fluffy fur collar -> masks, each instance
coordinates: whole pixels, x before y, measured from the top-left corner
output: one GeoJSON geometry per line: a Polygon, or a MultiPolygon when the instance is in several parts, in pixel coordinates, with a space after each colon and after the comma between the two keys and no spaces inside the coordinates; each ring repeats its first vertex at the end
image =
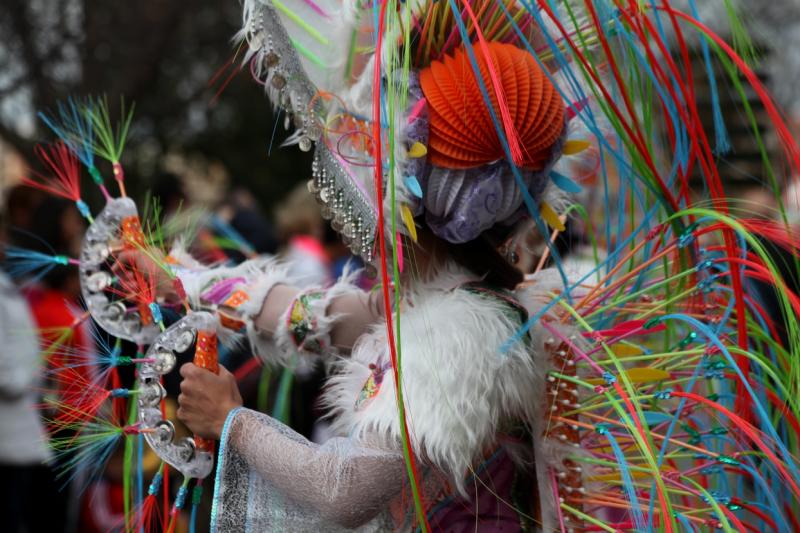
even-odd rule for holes
{"type": "MultiPolygon", "coordinates": [[[[448,475],[454,485],[463,491],[462,480],[487,448],[495,444],[499,425],[508,419],[531,420],[542,404],[545,364],[527,342],[516,343],[506,350],[502,349],[519,327],[519,316],[510,311],[508,305],[497,298],[456,288],[471,277],[456,268],[447,268],[431,282],[416,288],[399,311],[402,381],[409,429],[415,452],[448,475]]],[[[391,368],[384,325],[379,325],[358,341],[349,358],[340,360],[331,377],[323,401],[331,410],[335,429],[342,434],[357,437],[378,435],[394,442],[400,441],[400,433],[393,372],[391,368]],[[377,377],[381,385],[370,393],[369,381],[375,382],[377,377]]]]}

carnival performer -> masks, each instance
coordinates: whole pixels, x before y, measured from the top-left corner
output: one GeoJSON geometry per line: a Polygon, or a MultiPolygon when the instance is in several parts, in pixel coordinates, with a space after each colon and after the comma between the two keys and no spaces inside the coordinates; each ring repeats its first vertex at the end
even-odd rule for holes
{"type": "MultiPolygon", "coordinates": [[[[356,272],[337,281],[333,286],[299,289],[283,263],[255,260],[231,269],[177,269],[194,308],[213,308],[245,328],[256,351],[267,363],[287,362],[298,352],[302,358],[321,358],[333,367],[324,398],[339,437],[317,446],[268,416],[244,409],[231,373],[213,375],[189,364],[183,366],[179,416],[197,435],[224,441],[215,522],[221,530],[236,529],[246,523],[264,530],[322,528],[413,529],[416,519],[408,503],[415,497],[408,485],[401,429],[396,413],[395,385],[386,327],[386,307],[378,292],[366,293],[353,283],[356,272]],[[252,484],[250,466],[259,476],[252,484]]],[[[449,191],[451,175],[432,175],[429,192],[438,178],[443,193],[426,204],[427,213],[440,214],[433,223],[423,222],[403,251],[413,265],[402,278],[402,295],[393,314],[403,326],[402,350],[406,408],[423,483],[419,497],[435,512],[427,518],[432,528],[454,530],[489,527],[513,531],[533,528],[541,518],[530,428],[537,424],[546,362],[537,360],[543,336],[514,344],[504,356],[497,355],[529,317],[512,292],[524,279],[515,265],[516,222],[529,231],[518,185],[501,163],[485,170],[493,185],[449,191]],[[468,217],[477,213],[479,224],[468,217]]],[[[526,175],[531,192],[541,201],[546,172],[560,156],[566,133],[563,101],[556,97],[538,109],[549,119],[548,141],[524,147],[532,156],[526,175]]],[[[534,280],[531,291],[551,289],[559,284],[557,274],[545,270],[541,289],[534,280]]],[[[534,65],[529,65],[531,78],[553,90],[534,65]]],[[[512,46],[494,47],[500,53],[525,54],[512,46]]]]}
{"type": "MultiPolygon", "coordinates": [[[[513,39],[487,40],[491,27],[477,18],[491,3],[474,2],[467,21],[478,26],[476,42],[447,46],[409,73],[401,121],[407,124],[386,151],[404,154],[405,197],[418,196],[413,212],[401,212],[405,228],[394,249],[399,275],[391,310],[378,291],[368,295],[354,287],[346,276],[331,287],[298,290],[280,263],[248,263],[232,271],[192,269],[178,272],[195,307],[212,308],[247,330],[257,354],[268,362],[319,357],[332,366],[324,400],[339,436],[321,445],[312,444],[268,416],[243,409],[230,374],[214,376],[191,365],[184,366],[179,416],[197,435],[222,440],[213,523],[218,530],[298,530],[346,528],[413,530],[418,527],[450,531],[516,531],[573,527],[581,521],[561,514],[564,497],[585,493],[582,468],[565,457],[574,451],[578,426],[552,431],[543,422],[548,387],[544,372],[578,340],[569,326],[554,330],[540,324],[565,317],[546,305],[565,283],[572,286],[571,298],[582,298],[577,278],[566,281],[556,269],[543,269],[521,287],[522,273],[515,268],[516,227],[527,228],[525,202],[548,209],[557,203],[549,176],[563,154],[574,154],[576,125],[570,123],[564,89],[556,89],[557,68],[540,61],[513,39]],[[480,128],[491,128],[492,120],[504,122],[508,139],[480,128]],[[516,333],[534,316],[540,323],[521,336],[516,333]],[[555,499],[550,478],[555,471],[561,479],[555,499]],[[395,324],[402,324],[402,338],[393,338],[395,324]],[[402,398],[398,398],[398,373],[402,373],[402,398]],[[412,502],[427,511],[415,516],[412,502]]],[[[278,47],[263,44],[270,25],[268,8],[256,2],[245,3],[245,31],[256,54],[253,65],[269,65],[278,47]]],[[[359,105],[374,100],[369,81],[380,70],[369,62],[347,93],[344,111],[357,116],[359,105]]],[[[580,409],[576,391],[562,383],[556,394],[560,412],[580,409]]],[[[532,19],[526,42],[543,42],[545,30],[532,19]]],[[[317,167],[311,190],[324,197],[324,178],[317,167]]],[[[346,237],[348,221],[322,197],[346,237]]],[[[614,512],[600,506],[597,518],[613,521],[614,512]]],[[[267,83],[281,83],[281,70],[268,72],[267,83]]],[[[446,33],[458,35],[457,22],[450,20],[446,33]]],[[[562,356],[561,365],[575,364],[562,356]]]]}
{"type": "MultiPolygon", "coordinates": [[[[391,338],[387,338],[387,307],[379,292],[364,293],[346,276],[327,288],[297,289],[283,264],[249,262],[235,269],[178,272],[195,308],[216,306],[217,312],[244,323],[257,353],[267,362],[288,361],[297,351],[305,358],[319,356],[333,366],[323,401],[331,411],[337,436],[321,445],[312,444],[270,417],[243,409],[231,374],[211,375],[191,365],[184,365],[178,417],[198,435],[223,441],[214,522],[220,530],[235,530],[246,524],[260,530],[305,530],[312,527],[413,530],[417,519],[409,502],[422,501],[430,512],[424,519],[435,530],[529,530],[543,519],[552,524],[555,518],[551,494],[540,500],[532,437],[540,412],[546,356],[541,335],[526,338],[499,354],[528,319],[528,312],[512,293],[524,278],[514,264],[515,228],[524,218],[523,195],[543,202],[549,171],[561,155],[567,135],[565,103],[544,71],[528,52],[508,43],[492,42],[487,47],[495,67],[479,56],[483,78],[475,78],[464,45],[415,74],[408,87],[418,102],[427,96],[429,108],[411,121],[406,142],[426,143],[431,171],[418,162],[425,213],[407,228],[415,234],[400,245],[408,267],[400,279],[392,321],[403,324],[397,352],[402,353],[403,395],[408,427],[398,418],[391,338]],[[448,135],[448,102],[460,97],[444,92],[461,87],[461,100],[489,79],[497,65],[512,69],[508,90],[521,78],[519,92],[528,105],[517,104],[513,118],[520,129],[522,189],[504,159],[497,135],[475,150],[467,151],[448,135]],[[420,491],[409,485],[404,453],[417,457],[420,491]],[[403,450],[404,432],[413,449],[403,450]],[[228,282],[237,276],[245,280],[233,285],[228,282]]],[[[471,101],[462,109],[483,109],[482,121],[490,114],[480,101],[471,101]]],[[[558,276],[545,271],[549,290],[558,276]]]]}
{"type": "MultiPolygon", "coordinates": [[[[78,265],[87,312],[102,328],[137,345],[135,356],[105,356],[107,375],[123,364],[137,366],[137,384],[130,390],[96,380],[91,401],[82,393],[60,418],[103,455],[124,439],[128,466],[145,440],[162,461],[145,496],[141,466],[135,494],[129,481],[125,503],[145,518],[125,525],[136,532],[154,513],[161,490],[168,501],[170,467],[184,476],[163,528],[172,531],[194,480],[193,517],[214,459],[212,439],[220,439],[211,524],[215,531],[578,531],[799,530],[800,467],[797,463],[800,403],[800,300],[762,242],[779,246],[798,272],[799,242],[778,202],[782,222],[761,221],[728,204],[717,160],[730,147],[712,63],[719,60],[737,92],[746,100],[745,80],[764,106],[784,155],[787,177],[800,168],[800,150],[747,59],[750,48],[734,9],[726,9],[737,50],[706,27],[691,0],[685,13],[667,2],[451,0],[426,1],[245,0],[241,41],[246,44],[245,64],[294,132],[288,142],[315,154],[308,187],[333,227],[379,283],[370,292],[357,288],[353,271],[327,286],[304,286],[291,276],[292,265],[256,258],[234,266],[205,267],[176,245],[169,251],[158,236],[146,236],[134,202],[126,196],[116,139],[104,101],[63,107],[55,132],[63,142],[47,151],[71,170],[36,186],[70,198],[90,224],[79,258],[44,257],[41,262],[78,265]],[[336,436],[321,444],[310,442],[270,416],[242,408],[234,377],[217,364],[218,346],[246,336],[264,364],[326,364],[329,373],[323,397],[336,436]],[[183,364],[178,416],[196,435],[180,439],[166,415],[163,379],[192,351],[197,364],[183,364]],[[99,126],[122,198],[112,198],[92,161],[94,126],[99,126]],[[78,154],[108,201],[96,219],[81,197],[77,159],[78,154]],[[693,60],[704,63],[714,126],[713,144],[700,116],[693,60]],[[556,244],[568,218],[587,238],[575,258],[562,258],[556,244]],[[775,304],[766,310],[751,282],[775,286],[775,304]],[[525,260],[536,267],[522,276],[519,248],[542,242],[525,260]],[[708,200],[696,201],[690,185],[698,174],[708,200]],[[162,309],[184,316],[171,325],[162,309]]],[[[764,157],[774,196],[782,192],[777,167],[764,157]]],[[[754,118],[754,138],[764,147],[754,118]]]]}

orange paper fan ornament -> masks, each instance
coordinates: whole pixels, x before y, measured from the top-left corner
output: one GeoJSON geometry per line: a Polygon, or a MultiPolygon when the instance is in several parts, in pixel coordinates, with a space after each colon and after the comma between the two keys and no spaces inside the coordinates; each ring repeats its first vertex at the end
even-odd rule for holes
{"type": "MultiPolygon", "coordinates": [[[[421,87],[428,104],[429,124],[428,158],[433,165],[445,168],[461,169],[478,167],[506,157],[466,52],[462,46],[441,61],[434,61],[420,73],[421,87]]],[[[523,155],[520,167],[529,170],[540,170],[548,163],[554,145],[563,134],[565,106],[556,89],[538,64],[529,53],[509,44],[490,42],[488,48],[495,72],[499,74],[500,84],[517,133],[520,138],[523,155]]],[[[482,77],[496,115],[500,115],[497,94],[492,83],[484,54],[476,47],[476,57],[482,77]]]]}

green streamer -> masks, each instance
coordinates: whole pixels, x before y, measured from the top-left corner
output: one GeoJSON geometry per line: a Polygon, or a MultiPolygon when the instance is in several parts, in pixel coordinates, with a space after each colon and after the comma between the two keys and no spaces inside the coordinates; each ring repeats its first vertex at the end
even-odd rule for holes
{"type": "MultiPolygon", "coordinates": [[[[125,528],[126,532],[131,533],[131,520],[132,496],[131,491],[132,477],[131,472],[133,467],[134,457],[134,444],[138,436],[134,434],[125,435],[123,462],[123,500],[124,506],[125,528]]],[[[127,423],[129,426],[135,424],[138,414],[138,402],[129,399],[128,404],[129,411],[127,423]]],[[[138,389],[138,382],[136,387],[138,389]]]]}

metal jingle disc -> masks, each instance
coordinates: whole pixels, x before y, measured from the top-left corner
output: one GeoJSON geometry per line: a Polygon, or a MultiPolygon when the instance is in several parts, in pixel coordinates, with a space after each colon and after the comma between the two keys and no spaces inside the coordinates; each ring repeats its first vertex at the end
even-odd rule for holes
{"type": "Polygon", "coordinates": [[[134,311],[126,314],[122,320],[122,327],[125,332],[129,335],[134,335],[140,331],[141,331],[142,327],[141,317],[138,312],[134,311]]]}
{"type": "Polygon", "coordinates": [[[126,309],[124,305],[120,302],[113,302],[108,304],[102,309],[101,314],[102,318],[110,322],[120,322],[126,314],[126,309]]]}
{"type": "Polygon", "coordinates": [[[162,385],[158,382],[153,380],[147,383],[140,385],[140,391],[138,398],[140,405],[151,407],[157,407],[160,403],[162,399],[166,396],[166,392],[162,385]]]}
{"type": "Polygon", "coordinates": [[[183,353],[190,349],[194,342],[196,333],[193,329],[188,328],[181,331],[175,336],[172,344],[175,351],[179,353],[183,353]]]}
{"type": "Polygon", "coordinates": [[[159,444],[166,445],[172,442],[174,438],[175,434],[175,430],[174,426],[171,422],[166,420],[163,420],[156,424],[154,436],[155,441],[159,444]]]}
{"type": "Polygon", "coordinates": [[[164,375],[172,371],[176,363],[176,356],[171,350],[163,349],[157,352],[152,356],[154,360],[151,364],[153,369],[160,375],[164,375]]]}
{"type": "Polygon", "coordinates": [[[92,292],[99,292],[110,286],[113,278],[108,272],[100,271],[92,274],[86,278],[86,287],[92,292]]]}
{"type": "Polygon", "coordinates": [[[97,243],[88,247],[84,250],[84,254],[82,258],[83,262],[89,265],[97,265],[102,263],[110,256],[110,248],[104,243],[97,243]]]}
{"type": "Polygon", "coordinates": [[[196,452],[196,446],[194,440],[190,437],[185,437],[179,441],[176,445],[178,449],[178,454],[181,460],[187,462],[191,461],[194,457],[196,452]]]}

